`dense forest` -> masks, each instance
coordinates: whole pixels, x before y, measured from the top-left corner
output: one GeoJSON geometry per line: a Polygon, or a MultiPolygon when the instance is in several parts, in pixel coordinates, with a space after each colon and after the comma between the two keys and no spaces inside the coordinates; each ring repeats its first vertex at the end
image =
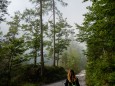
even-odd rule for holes
{"type": "MultiPolygon", "coordinates": [[[[86,76],[86,81],[88,86],[115,86],[115,0],[91,0],[92,4],[92,6],[88,6],[87,8],[89,11],[85,14],[83,15],[85,16],[84,21],[81,25],[76,24],[77,29],[79,29],[79,35],[78,33],[79,38],[78,38],[80,42],[86,42],[87,44],[87,49],[85,55],[86,53],[87,59],[86,76]]],[[[88,1],[89,0],[84,0],[84,2],[88,1]]]]}
{"type": "Polygon", "coordinates": [[[37,86],[45,83],[49,83],[61,80],[66,78],[67,73],[66,70],[70,68],[74,69],[77,74],[79,71],[84,69],[86,64],[86,58],[82,51],[83,49],[79,44],[79,43],[75,41],[75,37],[73,37],[77,34],[75,32],[75,28],[73,29],[71,25],[67,23],[67,18],[63,18],[62,14],[58,8],[57,4],[59,4],[63,6],[61,7],[65,7],[70,3],[67,3],[62,0],[30,0],[30,2],[33,6],[33,8],[29,8],[24,10],[23,12],[17,11],[14,14],[14,16],[12,16],[8,13],[7,9],[10,3],[13,3],[6,0],[0,0],[0,24],[5,23],[8,28],[7,27],[8,31],[5,35],[3,32],[4,27],[0,27],[3,30],[0,30],[0,86],[37,86]],[[10,16],[10,21],[7,20],[6,16],[10,16]],[[43,17],[48,17],[48,20],[44,20],[43,17]]]}
{"type": "Polygon", "coordinates": [[[59,10],[58,6],[67,7],[69,3],[67,3],[63,0],[28,0],[34,8],[26,8],[23,12],[17,11],[14,14],[14,16],[11,16],[8,12],[7,8],[11,2],[7,0],[0,0],[0,25],[4,22],[7,27],[8,31],[6,34],[3,33],[4,27],[0,26],[0,82],[0,86],[40,86],[47,83],[50,83],[65,79],[67,74],[67,69],[74,69],[76,73],[80,72],[82,70],[86,69],[86,82],[87,86],[115,86],[115,27],[115,0],[84,0],[83,3],[90,1],[92,5],[87,7],[88,12],[83,15],[84,17],[83,23],[80,25],[76,23],[75,28],[67,22],[67,18],[64,18],[61,11],[59,10]],[[86,43],[86,49],[84,50],[82,46],[79,45],[80,42],[86,43]],[[9,22],[6,16],[12,17],[11,18],[9,22]],[[80,33],[76,33],[77,30],[80,33]]]}

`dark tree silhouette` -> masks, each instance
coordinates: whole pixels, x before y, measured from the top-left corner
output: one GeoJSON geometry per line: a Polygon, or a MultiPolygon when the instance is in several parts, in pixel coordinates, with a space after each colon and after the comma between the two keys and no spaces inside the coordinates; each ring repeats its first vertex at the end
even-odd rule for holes
{"type": "Polygon", "coordinates": [[[6,0],[0,0],[0,22],[4,20],[5,19],[4,16],[5,14],[9,14],[7,13],[7,9],[9,2],[6,0]]]}

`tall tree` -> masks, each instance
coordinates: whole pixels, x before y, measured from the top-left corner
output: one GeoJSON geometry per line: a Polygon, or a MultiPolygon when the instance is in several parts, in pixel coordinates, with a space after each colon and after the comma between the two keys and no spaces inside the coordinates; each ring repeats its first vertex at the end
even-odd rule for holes
{"type": "Polygon", "coordinates": [[[28,49],[28,56],[26,57],[30,57],[31,60],[33,56],[34,58],[34,63],[35,67],[37,64],[37,57],[40,56],[38,53],[40,50],[40,20],[38,18],[39,16],[35,14],[37,14],[36,9],[27,9],[22,13],[21,17],[22,15],[21,19],[21,22],[25,22],[21,25],[21,28],[23,32],[24,35],[23,35],[25,38],[25,42],[26,46],[28,49]]]}
{"type": "Polygon", "coordinates": [[[67,6],[67,3],[63,2],[63,0],[62,1],[58,0],[58,1],[53,0],[52,2],[52,6],[51,4],[53,11],[53,66],[57,65],[54,63],[56,63],[55,60],[56,59],[55,54],[55,48],[56,50],[55,45],[56,45],[55,42],[56,41],[55,36],[56,35],[55,28],[55,23],[56,19],[55,21],[56,16],[55,18],[56,13],[59,17],[62,17],[62,13],[60,12],[56,6],[56,3],[59,2],[63,5],[61,6],[67,6]]]}
{"type": "Polygon", "coordinates": [[[54,57],[53,66],[55,66],[55,1],[53,0],[53,22],[54,34],[54,38],[53,41],[54,39],[53,47],[54,45],[53,50],[53,55],[54,57]]]}
{"type": "MultiPolygon", "coordinates": [[[[43,2],[42,5],[43,3],[42,10],[42,14],[46,13],[50,13],[52,10],[53,8],[53,16],[54,26],[53,24],[54,28],[55,28],[55,13],[56,14],[59,16],[63,15],[61,13],[57,8],[55,4],[55,3],[60,2],[62,6],[67,6],[67,3],[63,2],[62,0],[60,1],[61,0],[56,1],[52,0],[45,0],[47,1],[42,1],[43,2]]],[[[55,52],[55,29],[54,30],[54,46],[53,49],[54,47],[53,51],[55,52]]],[[[40,2],[40,0],[36,1],[38,0],[29,0],[33,3],[36,3],[40,2]]],[[[54,52],[54,67],[55,65],[55,54],[54,52]]]]}
{"type": "Polygon", "coordinates": [[[68,29],[69,28],[70,30],[71,26],[67,23],[66,19],[61,18],[60,20],[59,18],[59,22],[56,22],[56,26],[55,30],[56,28],[55,33],[56,36],[55,43],[56,41],[55,45],[56,49],[55,50],[56,55],[57,54],[56,58],[57,62],[57,66],[58,66],[59,60],[60,58],[61,60],[60,55],[62,55],[63,51],[68,49],[66,48],[69,46],[70,42],[69,37],[70,33],[68,29]]]}
{"type": "MultiPolygon", "coordinates": [[[[67,23],[66,19],[65,18],[64,20],[61,16],[61,18],[59,18],[55,25],[55,54],[56,54],[55,61],[57,60],[57,65],[59,61],[59,56],[62,54],[63,50],[67,49],[67,45],[68,46],[70,41],[69,40],[67,37],[71,34],[70,33],[67,29],[72,27],[67,23]]],[[[54,30],[52,30],[52,29],[54,26],[53,27],[54,24],[51,20],[50,23],[51,28],[49,31],[48,36],[50,40],[49,40],[48,44],[49,56],[52,57],[53,55],[53,51],[54,53],[53,49],[53,45],[52,41],[54,37],[54,30]]]]}
{"type": "Polygon", "coordinates": [[[8,81],[4,83],[8,84],[7,85],[7,86],[11,86],[12,71],[13,68],[18,68],[17,64],[18,66],[23,60],[24,62],[24,57],[22,56],[24,53],[25,52],[24,43],[23,37],[17,37],[18,35],[19,27],[19,23],[20,21],[18,15],[16,15],[13,17],[13,21],[9,22],[8,23],[9,27],[10,25],[8,33],[4,36],[5,38],[5,39],[2,44],[2,50],[1,48],[2,54],[0,56],[4,57],[3,58],[2,63],[4,63],[6,69],[3,70],[6,70],[8,72],[7,77],[8,77],[8,81]]]}
{"type": "Polygon", "coordinates": [[[40,0],[40,22],[41,34],[41,76],[43,76],[44,70],[44,63],[43,50],[43,26],[42,13],[42,0],[40,0]]]}
{"type": "MultiPolygon", "coordinates": [[[[56,60],[55,53],[55,48],[56,50],[55,45],[55,40],[56,42],[55,36],[56,32],[55,31],[55,16],[57,8],[55,4],[57,2],[54,0],[53,1],[52,5],[53,3],[53,31],[54,29],[53,34],[54,34],[53,39],[53,43],[54,41],[53,46],[53,58],[54,56],[53,60],[54,58],[53,65],[54,67],[55,65],[55,58],[56,60]]],[[[62,6],[67,6],[67,3],[63,2],[63,0],[61,1],[59,0],[57,1],[62,3],[62,6]]],[[[57,14],[58,12],[58,16],[60,16],[60,12],[58,10],[57,14]]]]}

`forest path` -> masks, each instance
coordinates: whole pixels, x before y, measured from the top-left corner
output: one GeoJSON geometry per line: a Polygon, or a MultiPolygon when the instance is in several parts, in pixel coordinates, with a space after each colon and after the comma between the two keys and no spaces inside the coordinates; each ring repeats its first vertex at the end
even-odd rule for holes
{"type": "MultiPolygon", "coordinates": [[[[82,71],[78,74],[76,75],[79,80],[80,86],[86,86],[85,77],[85,73],[86,75],[85,70],[82,71]]],[[[61,80],[63,81],[60,81],[46,85],[42,85],[45,86],[64,86],[65,80],[61,80]]]]}

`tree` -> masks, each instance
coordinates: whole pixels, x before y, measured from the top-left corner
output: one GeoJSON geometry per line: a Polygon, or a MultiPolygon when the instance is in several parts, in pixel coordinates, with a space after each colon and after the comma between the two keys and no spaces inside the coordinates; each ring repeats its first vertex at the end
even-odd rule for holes
{"type": "Polygon", "coordinates": [[[25,22],[22,24],[21,25],[21,30],[22,30],[24,35],[23,35],[25,39],[25,43],[27,48],[28,48],[28,52],[27,57],[30,57],[31,60],[33,56],[34,58],[34,64],[36,67],[37,63],[37,57],[39,56],[38,52],[40,51],[40,20],[38,19],[38,15],[36,15],[37,13],[36,14],[36,9],[26,9],[21,15],[21,22],[25,22]]]}
{"type": "Polygon", "coordinates": [[[17,37],[19,32],[19,25],[20,27],[19,23],[20,21],[18,15],[16,15],[13,17],[13,21],[9,22],[8,23],[9,27],[10,25],[9,29],[9,32],[3,37],[5,38],[1,45],[2,46],[1,51],[0,57],[2,57],[2,61],[1,59],[2,64],[0,64],[0,65],[4,64],[4,66],[2,66],[2,74],[5,74],[6,72],[7,76],[8,77],[4,76],[4,77],[1,78],[7,78],[7,80],[8,81],[5,81],[1,84],[7,84],[7,86],[11,86],[12,70],[13,69],[14,69],[18,68],[18,64],[19,66],[24,60],[25,62],[25,57],[24,59],[23,55],[26,49],[24,47],[24,42],[23,37],[17,37]]]}
{"type": "MultiPolygon", "coordinates": [[[[67,49],[68,44],[69,46],[70,39],[69,41],[68,37],[70,33],[67,29],[72,27],[67,23],[66,19],[63,19],[61,16],[56,23],[55,25],[55,52],[56,56],[55,61],[57,60],[57,65],[58,67],[59,58],[60,60],[59,56],[62,55],[62,52],[67,49]]],[[[50,26],[51,28],[48,34],[48,36],[50,40],[49,40],[47,49],[49,50],[49,56],[52,57],[54,50],[53,52],[53,47],[52,40],[54,40],[53,38],[54,36],[54,30],[51,29],[54,27],[53,24],[54,24],[51,20],[50,22],[50,26]]],[[[54,64],[53,65],[54,67],[54,64]]]]}
{"type": "Polygon", "coordinates": [[[79,35],[79,39],[82,43],[83,42],[85,41],[87,44],[87,52],[86,54],[88,58],[87,69],[87,82],[89,86],[95,86],[93,85],[101,86],[106,85],[110,86],[114,84],[115,84],[114,82],[113,82],[115,78],[112,77],[112,74],[114,77],[115,73],[114,70],[115,66],[111,66],[115,63],[114,55],[115,47],[114,41],[115,41],[114,37],[115,38],[114,32],[115,30],[113,26],[114,26],[114,21],[115,17],[114,12],[115,14],[114,8],[115,10],[114,4],[115,6],[115,1],[113,0],[93,0],[92,2],[92,6],[87,7],[87,8],[89,11],[89,12],[85,14],[85,19],[82,26],[77,25],[77,27],[80,31],[79,35]],[[109,78],[106,77],[111,77],[111,79],[109,78]],[[89,77],[90,75],[90,79],[89,77]],[[101,79],[100,77],[101,75],[101,79]],[[111,69],[108,69],[109,68],[111,69]]]}
{"type": "Polygon", "coordinates": [[[42,0],[40,0],[40,22],[41,34],[41,76],[43,76],[44,70],[44,63],[43,50],[43,27],[42,14],[42,0]]]}
{"type": "Polygon", "coordinates": [[[66,28],[71,28],[71,26],[67,23],[66,19],[60,19],[59,22],[56,23],[56,26],[55,30],[56,28],[55,33],[56,36],[55,43],[56,41],[55,46],[56,50],[55,48],[55,53],[57,54],[56,58],[57,62],[57,66],[58,66],[59,60],[60,58],[61,60],[60,55],[62,55],[63,51],[68,49],[66,48],[69,46],[70,42],[69,38],[68,37],[70,34],[69,30],[66,28]]]}
{"type": "MultiPolygon", "coordinates": [[[[44,63],[43,50],[43,19],[42,21],[43,12],[42,8],[43,8],[42,4],[42,0],[39,0],[40,9],[39,7],[40,11],[39,10],[40,14],[40,38],[41,40],[40,41],[41,53],[40,52],[41,56],[41,76],[43,76],[44,70],[44,63]]],[[[35,1],[34,3],[36,3],[35,1]]]]}
{"type": "Polygon", "coordinates": [[[4,0],[0,0],[0,22],[4,20],[4,18],[5,20],[4,15],[9,13],[7,13],[7,9],[9,2],[10,1],[4,0]]]}
{"type": "MultiPolygon", "coordinates": [[[[51,0],[42,1],[40,0],[29,0],[33,3],[36,4],[36,8],[38,8],[38,10],[37,11],[40,16],[40,23],[41,31],[40,29],[41,33],[41,36],[40,34],[41,40],[41,45],[40,43],[41,47],[41,70],[43,68],[44,64],[43,50],[44,45],[43,44],[44,40],[43,42],[43,37],[44,29],[43,31],[44,26],[43,28],[43,22],[42,18],[43,14],[48,13],[52,10],[53,5],[51,0]],[[42,4],[43,4],[43,5],[42,6],[42,4]]],[[[65,2],[62,1],[58,1],[64,4],[61,5],[65,5],[67,5],[63,3],[65,2]]],[[[59,11],[59,10],[56,9],[56,6],[55,8],[58,12],[57,13],[61,15],[59,11]]],[[[55,40],[54,39],[54,41],[55,41],[55,40]]]]}
{"type": "Polygon", "coordinates": [[[0,31],[0,48],[1,48],[2,36],[2,31],[0,31]]]}
{"type": "MultiPolygon", "coordinates": [[[[55,16],[56,12],[55,11],[56,9],[55,0],[53,0],[53,29],[54,27],[53,35],[54,33],[53,42],[54,40],[53,47],[54,45],[53,50],[53,58],[54,56],[53,66],[55,66],[55,58],[56,60],[55,53],[55,48],[56,50],[55,45],[55,32],[56,34],[55,29],[55,16]]],[[[62,1],[61,1],[57,0],[62,3],[63,6],[67,6],[67,3],[66,3],[62,1]]]]}
{"type": "Polygon", "coordinates": [[[54,34],[54,42],[53,47],[54,45],[53,49],[53,53],[54,57],[53,66],[55,66],[55,1],[53,0],[53,22],[54,34]]]}
{"type": "MultiPolygon", "coordinates": [[[[60,57],[61,58],[59,64],[60,62],[60,66],[64,67],[66,69],[70,68],[69,69],[71,68],[75,70],[76,72],[77,73],[82,70],[86,68],[83,66],[87,64],[83,63],[84,62],[86,62],[86,59],[84,57],[82,49],[83,51],[83,49],[79,44],[77,41],[72,41],[71,39],[69,46],[68,46],[66,51],[65,49],[60,57]]],[[[72,39],[73,39],[73,37],[69,38],[72,39]]]]}
{"type": "MultiPolygon", "coordinates": [[[[47,11],[47,13],[53,9],[53,26],[54,30],[53,35],[54,33],[53,40],[54,44],[53,45],[53,55],[54,59],[53,64],[55,67],[55,14],[57,14],[59,16],[63,15],[61,13],[57,8],[55,4],[56,2],[60,2],[62,6],[67,6],[67,3],[63,2],[63,0],[59,1],[61,0],[56,1],[52,0],[45,0],[47,1],[43,1],[43,8],[42,6],[43,10],[43,13],[46,13],[47,11]]],[[[38,2],[35,0],[36,1],[30,0],[34,3],[38,2]]]]}

